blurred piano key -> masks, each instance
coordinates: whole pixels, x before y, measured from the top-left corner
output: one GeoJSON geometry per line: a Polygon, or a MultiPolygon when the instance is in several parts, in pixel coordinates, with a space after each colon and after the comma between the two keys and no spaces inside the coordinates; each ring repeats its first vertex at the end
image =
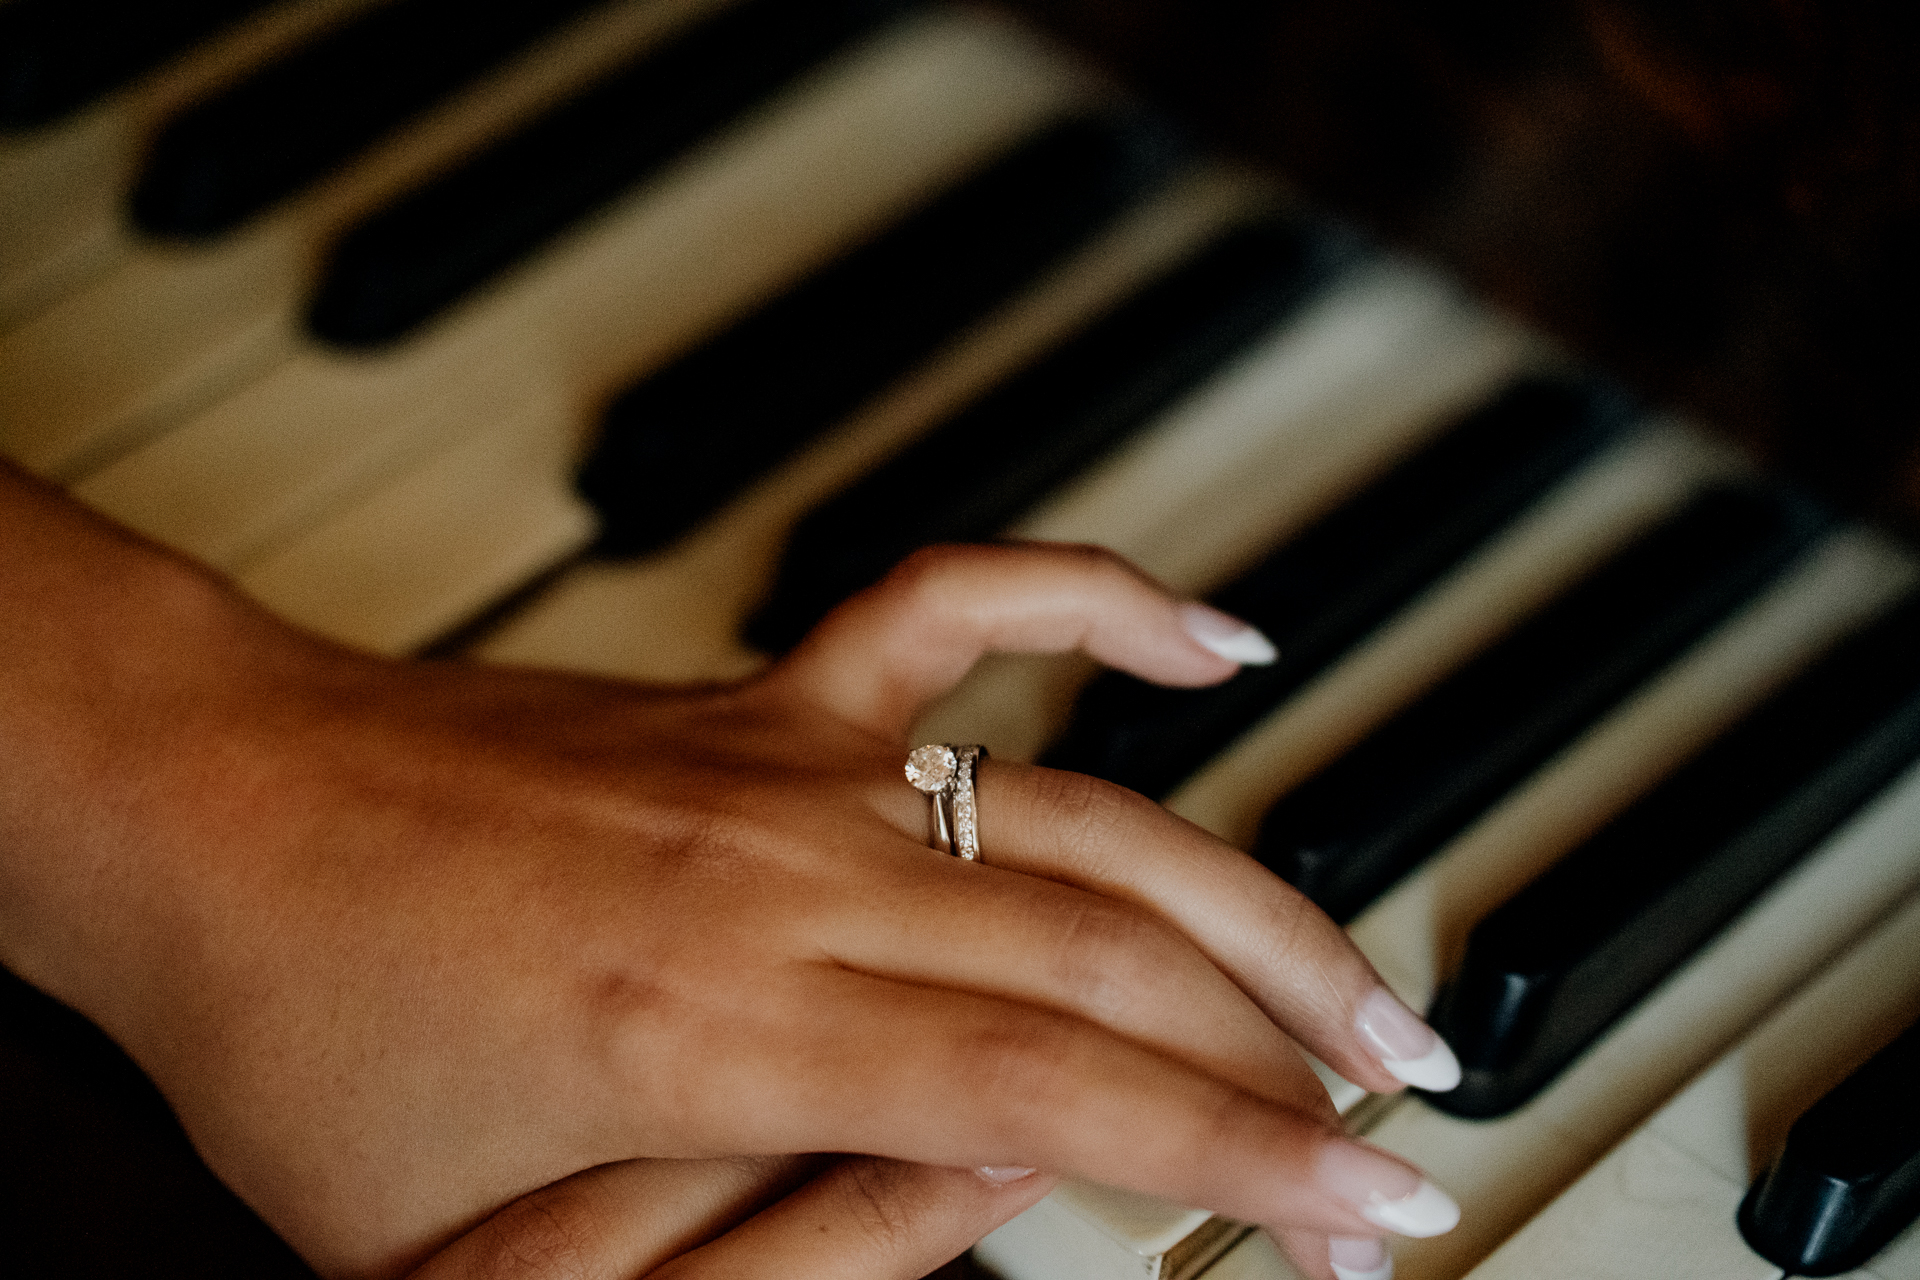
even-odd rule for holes
{"type": "MultiPolygon", "coordinates": [[[[111,265],[132,249],[133,240],[124,227],[123,202],[149,137],[175,112],[314,34],[380,0],[289,0],[262,7],[193,48],[57,121],[32,128],[0,128],[0,333],[20,322],[111,265]]],[[[10,0],[0,11],[57,10],[61,26],[80,18],[79,29],[60,32],[61,42],[83,38],[91,4],[68,4],[61,0],[10,0]]],[[[108,6],[163,14],[173,6],[138,3],[108,6]]]]}
{"type": "MultiPolygon", "coordinates": [[[[456,451],[435,453],[357,502],[346,505],[244,570],[245,585],[275,607],[341,638],[396,653],[438,642],[498,601],[496,583],[520,570],[475,564],[469,576],[445,573],[435,559],[395,556],[399,546],[477,547],[503,543],[495,531],[502,513],[556,531],[541,570],[565,570],[531,602],[509,603],[497,654],[524,647],[541,661],[657,679],[710,679],[744,675],[765,661],[737,639],[740,620],[765,589],[792,520],[909,438],[948,405],[964,400],[1173,256],[1183,253],[1244,205],[1250,192],[1240,180],[1216,172],[1179,185],[1101,235],[1031,292],[968,331],[932,361],[764,478],[667,551],[637,561],[568,563],[595,538],[593,512],[571,492],[572,443],[585,426],[578,408],[560,396],[495,401],[496,431],[519,434],[544,452],[543,484],[502,469],[480,502],[452,476],[466,466],[456,451]]],[[[501,555],[524,566],[524,548],[501,544],[501,555]]]]}
{"type": "Polygon", "coordinates": [[[359,221],[330,248],[307,317],[308,328],[323,341],[354,349],[389,343],[420,326],[631,186],[679,153],[840,51],[915,6],[912,0],[740,0],[561,105],[359,221]]]}
{"type": "MultiPolygon", "coordinates": [[[[1736,1231],[1735,1214],[1752,1178],[1779,1150],[1794,1119],[1920,1015],[1920,899],[1908,898],[1780,1006],[1469,1274],[1472,1280],[1535,1280],[1546,1275],[1574,1280],[1783,1280],[1781,1268],[1754,1253],[1736,1231]]],[[[1857,1280],[1911,1280],[1920,1274],[1920,1232],[1910,1232],[1852,1276],[1857,1280]]]]}
{"type": "Polygon", "coordinates": [[[357,151],[591,6],[598,0],[392,0],[276,59],[171,119],[152,141],[130,199],[130,214],[140,230],[153,235],[205,240],[223,233],[327,174],[357,151]]]}
{"type": "Polygon", "coordinates": [[[139,238],[121,227],[125,189],[112,190],[110,229],[117,243],[114,266],[0,337],[0,448],[41,474],[67,483],[84,477],[295,355],[306,341],[300,321],[322,249],[356,219],[497,134],[667,35],[714,0],[619,0],[585,16],[366,148],[348,165],[230,234],[196,247],[139,238]]]}
{"type": "Polygon", "coordinates": [[[1794,1276],[1832,1276],[1865,1264],[1920,1215],[1920,1023],[1915,1023],[1796,1118],[1778,1155],[1754,1182],[1740,1206],[1737,1221],[1741,1235],[1754,1251],[1794,1276]]]}
{"type": "Polygon", "coordinates": [[[1274,805],[1263,821],[1253,853],[1344,924],[1601,715],[1735,608],[1819,532],[1826,518],[1805,501],[1755,489],[1713,490],[1621,553],[1274,805]]]}
{"type": "Polygon", "coordinates": [[[1629,414],[1618,396],[1560,381],[1531,381],[1510,389],[1271,554],[1261,565],[1209,597],[1214,605],[1259,627],[1281,651],[1275,664],[1244,669],[1224,684],[1205,690],[1166,689],[1117,672],[1100,676],[1082,693],[1066,732],[1041,759],[1047,766],[1091,773],[1152,796],[1163,797],[1296,690],[1447,571],[1618,431],[1629,414]]]}
{"type": "Polygon", "coordinates": [[[939,542],[981,540],[1005,530],[1051,491],[1125,441],[1282,320],[1345,265],[1356,247],[1320,234],[1301,220],[1286,218],[1236,228],[950,419],[940,424],[840,495],[804,517],[795,530],[769,598],[747,623],[748,642],[774,653],[785,650],[839,601],[880,579],[891,566],[919,547],[939,542]]]}
{"type": "Polygon", "coordinates": [[[601,518],[597,554],[623,556],[659,550],[900,377],[1018,291],[1032,287],[1040,273],[1165,179],[1190,153],[1165,124],[1132,116],[1069,121],[1039,136],[680,359],[620,395],[608,410],[576,484],[601,518]]]}
{"type": "MultiPolygon", "coordinates": [[[[471,437],[475,424],[499,425],[514,406],[537,402],[559,411],[537,425],[554,453],[569,453],[586,430],[585,411],[634,376],[937,190],[1061,109],[1082,83],[1021,32],[991,21],[936,13],[896,26],[795,87],[777,105],[729,129],[540,255],[508,283],[478,298],[403,350],[372,357],[306,347],[225,399],[73,487],[78,496],[152,536],[225,569],[242,569],[289,543],[314,522],[369,497],[403,473],[471,437]]],[[[549,498],[570,502],[564,468],[549,498]]]]}
{"type": "Polygon", "coordinates": [[[1522,1104],[1609,1025],[1782,872],[1920,755],[1920,600],[1910,600],[1802,674],[1474,928],[1461,965],[1437,996],[1428,1020],[1460,1056],[1466,1075],[1459,1089],[1427,1099],[1439,1110],[1466,1117],[1499,1116],[1522,1104]]]}

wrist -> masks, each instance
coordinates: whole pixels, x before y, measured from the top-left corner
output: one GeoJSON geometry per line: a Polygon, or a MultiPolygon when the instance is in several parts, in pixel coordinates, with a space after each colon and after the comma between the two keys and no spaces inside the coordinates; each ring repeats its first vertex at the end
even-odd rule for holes
{"type": "Polygon", "coordinates": [[[115,1003],[134,1000],[156,961],[155,948],[180,940],[173,912],[197,852],[178,823],[186,795],[205,797],[222,786],[217,772],[245,754],[247,705],[276,646],[295,652],[303,645],[198,568],[95,517],[43,487],[0,468],[0,544],[11,548],[0,573],[0,963],[93,1018],[126,1043],[115,1003]]]}

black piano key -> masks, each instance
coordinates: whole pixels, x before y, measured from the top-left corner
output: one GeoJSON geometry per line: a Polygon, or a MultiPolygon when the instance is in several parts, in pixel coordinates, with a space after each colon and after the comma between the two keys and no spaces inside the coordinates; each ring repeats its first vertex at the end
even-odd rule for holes
{"type": "Polygon", "coordinates": [[[789,543],[769,599],[746,624],[748,641],[771,652],[788,648],[839,601],[880,579],[896,561],[927,544],[994,537],[1053,489],[1133,434],[1296,306],[1344,259],[1350,248],[1295,222],[1277,220],[1233,230],[1195,258],[1149,285],[1057,348],[936,428],[802,520],[789,543]]]}
{"type": "Polygon", "coordinates": [[[1217,606],[1256,625],[1276,642],[1281,657],[1268,667],[1248,667],[1222,685],[1206,689],[1169,689],[1114,671],[1096,678],[1079,699],[1067,729],[1041,762],[1109,779],[1151,796],[1162,797],[1458,562],[1610,437],[1629,417],[1628,405],[1616,395],[1563,382],[1531,381],[1516,386],[1271,554],[1264,562],[1211,598],[1217,606]]]}
{"type": "Polygon", "coordinates": [[[1168,174],[1186,151],[1173,132],[1144,118],[1078,120],[1049,131],[701,347],[622,394],[605,416],[601,438],[579,475],[578,489],[602,516],[601,555],[629,555],[656,549],[680,535],[733,495],[1031,280],[1050,262],[1168,174]]]}
{"type": "Polygon", "coordinates": [[[21,129],[48,124],[153,68],[227,24],[264,5],[264,0],[12,0],[0,5],[0,128],[21,129]]]}
{"type": "Polygon", "coordinates": [[[1431,1020],[1462,1060],[1464,1078],[1457,1090],[1430,1098],[1436,1107],[1467,1118],[1501,1115],[1527,1102],[1643,996],[1920,755],[1920,598],[1915,598],[1817,663],[1474,928],[1460,969],[1435,999],[1431,1020]]]}
{"type": "Polygon", "coordinates": [[[1920,1215],[1920,1064],[1920,1024],[1909,1028],[1804,1113],[1792,1126],[1781,1154],[1750,1188],[1737,1213],[1737,1225],[1750,1248],[1792,1276],[1829,1277],[1862,1267],[1920,1215]]]}
{"type": "Polygon", "coordinates": [[[1275,804],[1263,820],[1254,855],[1342,922],[1349,920],[1755,591],[1824,526],[1827,518],[1809,502],[1758,489],[1728,488],[1712,491],[1624,551],[1275,804]]]}
{"type": "Polygon", "coordinates": [[[294,50],[172,119],[155,139],[130,200],[135,225],[152,234],[188,238],[216,236],[325,175],[356,152],[599,0],[396,0],[294,50]]]}
{"type": "Polygon", "coordinates": [[[374,346],[398,338],[616,195],[720,125],[782,87],[844,45],[909,7],[912,0],[744,0],[604,80],[446,174],[377,211],[351,229],[332,250],[308,315],[309,329],[322,340],[348,347],[374,346]]]}

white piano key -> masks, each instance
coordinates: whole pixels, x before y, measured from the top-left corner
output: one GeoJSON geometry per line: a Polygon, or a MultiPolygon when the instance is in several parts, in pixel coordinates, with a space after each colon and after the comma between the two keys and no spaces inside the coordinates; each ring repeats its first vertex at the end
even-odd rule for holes
{"type": "Polygon", "coordinates": [[[1030,1210],[982,1240],[975,1248],[974,1260],[1008,1280],[1186,1280],[1204,1273],[1221,1255],[1249,1234],[1249,1228],[1131,1192],[1087,1183],[1066,1182],[1030,1210]]]}
{"type": "Polygon", "coordinates": [[[1079,81],[1036,40],[1006,24],[971,14],[936,12],[897,25],[830,64],[762,112],[753,113],[640,189],[495,281],[408,343],[378,356],[303,350],[256,382],[76,485],[81,500],[179,549],[223,568],[240,569],[278,549],[321,518],[367,497],[392,475],[457,442],[499,402],[535,385],[572,399],[583,416],[638,370],[650,367],[1059,111],[1075,98],[1079,81]]]}
{"type": "MultiPolygon", "coordinates": [[[[1530,1280],[1541,1275],[1591,1280],[1776,1280],[1782,1272],[1747,1249],[1734,1224],[1734,1213],[1754,1177],[1777,1153],[1794,1118],[1920,1015],[1920,899],[1908,899],[1821,974],[1803,987],[1471,1273],[1472,1280],[1530,1280]]],[[[1849,1273],[1853,1280],[1909,1280],[1917,1237],[1910,1231],[1861,1271],[1849,1273]]]]}
{"type": "Polygon", "coordinates": [[[47,478],[72,482],[302,349],[302,311],[324,249],[360,216],[684,24],[721,0],[631,0],[592,12],[371,146],[354,162],[204,246],[144,240],[125,230],[114,268],[0,338],[0,451],[47,478]]]}

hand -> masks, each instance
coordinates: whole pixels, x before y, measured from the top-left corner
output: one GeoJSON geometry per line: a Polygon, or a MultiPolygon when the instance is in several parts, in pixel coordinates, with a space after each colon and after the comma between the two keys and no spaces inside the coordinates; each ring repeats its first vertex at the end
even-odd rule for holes
{"type": "Polygon", "coordinates": [[[1234,669],[1186,630],[1191,613],[1107,556],[1063,549],[983,548],[924,555],[834,615],[791,658],[749,685],[663,691],[548,674],[374,661],[299,637],[122,539],[134,600],[108,636],[48,644],[28,616],[7,639],[31,658],[0,720],[9,787],[1,818],[9,857],[4,960],[99,1022],[152,1074],[213,1168],[326,1274],[386,1277],[412,1268],[503,1205],[582,1171],[627,1161],[843,1150],[937,1167],[1024,1166],[1077,1173],[1274,1226],[1312,1276],[1327,1277],[1326,1236],[1377,1236],[1419,1175],[1341,1134],[1293,1039],[1361,1085],[1396,1088],[1381,1048],[1416,1057],[1431,1039],[1326,918],[1248,859],[1137,796],[1081,777],[993,762],[979,780],[986,865],[957,863],[924,848],[924,801],[900,779],[907,725],[985,650],[1074,648],[1165,683],[1209,683],[1234,669]]]}

